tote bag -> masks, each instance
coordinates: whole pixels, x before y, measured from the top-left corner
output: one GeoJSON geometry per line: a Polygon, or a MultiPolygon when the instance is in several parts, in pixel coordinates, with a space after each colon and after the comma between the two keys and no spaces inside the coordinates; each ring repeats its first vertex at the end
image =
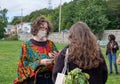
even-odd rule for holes
{"type": "Polygon", "coordinates": [[[66,51],[65,58],[64,67],[62,71],[62,73],[58,73],[56,79],[55,84],[65,84],[65,73],[67,69],[68,56],[68,48],[66,51]]]}

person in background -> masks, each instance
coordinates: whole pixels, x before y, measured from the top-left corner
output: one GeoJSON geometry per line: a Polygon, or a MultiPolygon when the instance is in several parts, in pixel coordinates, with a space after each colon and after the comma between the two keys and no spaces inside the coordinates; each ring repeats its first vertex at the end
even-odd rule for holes
{"type": "Polygon", "coordinates": [[[116,60],[116,53],[119,48],[118,44],[115,40],[115,36],[112,34],[111,33],[108,37],[109,42],[108,42],[106,50],[106,54],[108,57],[109,62],[110,74],[114,73],[113,72],[112,67],[112,62],[113,62],[116,73],[117,74],[118,74],[118,70],[116,60]]]}
{"type": "Polygon", "coordinates": [[[54,67],[53,72],[53,81],[55,82],[57,74],[57,73],[61,73],[63,69],[64,65],[65,54],[67,49],[69,50],[68,55],[68,71],[70,71],[76,68],[78,68],[82,69],[82,71],[88,74],[89,74],[90,78],[88,81],[89,81],[89,84],[105,84],[108,76],[108,72],[105,60],[98,44],[97,45],[97,40],[95,36],[91,31],[87,24],[83,22],[80,22],[80,21],[72,25],[71,29],[70,27],[69,36],[69,41],[70,41],[69,45],[64,48],[60,53],[58,56],[58,58],[54,67]]]}
{"type": "Polygon", "coordinates": [[[38,17],[32,24],[31,34],[33,35],[33,38],[28,41],[22,43],[20,58],[18,65],[17,76],[18,77],[14,80],[14,84],[53,84],[52,79],[52,72],[55,60],[58,53],[58,51],[54,43],[52,42],[54,41],[48,40],[48,35],[50,34],[52,27],[50,23],[51,22],[49,22],[43,17],[38,17]]]}

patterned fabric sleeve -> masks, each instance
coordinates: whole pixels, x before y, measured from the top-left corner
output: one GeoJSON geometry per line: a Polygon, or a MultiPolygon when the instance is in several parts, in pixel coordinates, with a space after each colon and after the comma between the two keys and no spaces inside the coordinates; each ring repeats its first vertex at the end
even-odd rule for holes
{"type": "Polygon", "coordinates": [[[53,48],[53,51],[59,52],[55,44],[52,42],[53,46],[52,44],[53,48]]]}
{"type": "Polygon", "coordinates": [[[17,77],[14,81],[14,84],[18,84],[18,82],[22,82],[23,81],[29,77],[31,77],[35,75],[34,69],[35,71],[35,69],[38,65],[38,60],[34,62],[29,63],[28,59],[29,60],[30,59],[28,55],[27,46],[27,44],[26,43],[22,43],[22,45],[20,53],[20,59],[18,63],[17,77]]]}
{"type": "Polygon", "coordinates": [[[29,66],[33,69],[32,70],[36,71],[35,70],[39,65],[39,61],[41,60],[37,60],[33,62],[29,62],[29,66]]]}

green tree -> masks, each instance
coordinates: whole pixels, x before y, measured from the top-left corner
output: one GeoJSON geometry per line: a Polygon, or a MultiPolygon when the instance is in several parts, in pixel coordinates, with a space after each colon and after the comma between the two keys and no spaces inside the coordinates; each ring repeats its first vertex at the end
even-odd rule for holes
{"type": "Polygon", "coordinates": [[[0,10],[0,39],[4,37],[4,35],[5,29],[4,29],[7,25],[8,21],[7,20],[6,13],[7,15],[7,9],[2,9],[4,10],[0,10]]]}
{"type": "Polygon", "coordinates": [[[50,15],[51,15],[51,21],[53,25],[54,29],[53,31],[58,32],[58,28],[59,18],[59,9],[57,8],[54,10],[53,11],[50,15]]]}
{"type": "Polygon", "coordinates": [[[105,5],[105,1],[103,0],[75,0],[77,5],[76,6],[77,11],[76,12],[76,18],[73,20],[77,21],[79,20],[85,22],[89,25],[91,29],[94,33],[95,34],[97,35],[100,40],[101,36],[101,35],[107,26],[109,22],[107,18],[106,19],[105,10],[106,12],[105,5]]]}
{"type": "Polygon", "coordinates": [[[0,18],[0,39],[4,37],[4,36],[5,28],[4,30],[5,25],[4,25],[1,15],[0,18]]]}
{"type": "MultiPolygon", "coordinates": [[[[106,28],[107,27],[108,27],[109,22],[114,21],[117,23],[119,20],[119,16],[118,19],[113,19],[112,17],[112,21],[110,18],[109,20],[108,15],[107,16],[105,15],[109,13],[107,12],[107,8],[108,0],[107,1],[105,0],[74,0],[68,3],[64,3],[62,6],[62,10],[61,25],[61,30],[69,29],[71,26],[73,24],[78,21],[82,21],[87,23],[90,27],[93,32],[100,38],[100,37],[102,33],[106,28]]],[[[54,31],[56,32],[58,31],[59,21],[59,5],[58,7],[53,10],[53,9],[50,10],[45,8],[43,9],[32,12],[31,14],[24,17],[23,20],[28,22],[32,22],[35,19],[40,16],[44,16],[49,20],[51,21],[54,27],[54,31]]]]}
{"type": "Polygon", "coordinates": [[[5,24],[9,23],[8,22],[7,17],[6,15],[8,10],[6,8],[2,10],[1,11],[2,17],[5,24]]]}
{"type": "Polygon", "coordinates": [[[105,3],[107,3],[107,9],[106,13],[107,17],[110,22],[107,27],[106,29],[120,29],[120,0],[109,0],[105,3]]]}
{"type": "Polygon", "coordinates": [[[62,30],[69,29],[74,22],[74,20],[76,16],[75,17],[76,11],[75,5],[76,3],[75,2],[71,2],[69,3],[65,3],[62,8],[62,30]]]}
{"type": "Polygon", "coordinates": [[[11,24],[15,25],[21,23],[21,19],[16,17],[12,20],[11,24]]]}

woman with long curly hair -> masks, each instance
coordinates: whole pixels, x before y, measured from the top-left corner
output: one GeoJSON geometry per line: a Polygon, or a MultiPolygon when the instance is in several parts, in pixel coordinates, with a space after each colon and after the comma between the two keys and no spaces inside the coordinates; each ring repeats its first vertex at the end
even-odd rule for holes
{"type": "Polygon", "coordinates": [[[53,80],[55,83],[56,77],[58,72],[62,72],[62,70],[64,66],[64,62],[66,50],[69,49],[68,57],[68,61],[67,66],[68,64],[68,70],[70,71],[76,68],[78,68],[82,69],[82,71],[89,74],[90,75],[89,84],[105,84],[105,83],[107,79],[108,73],[106,64],[103,56],[100,49],[99,45],[97,43],[97,39],[96,37],[91,31],[87,24],[82,22],[78,22],[76,23],[70,28],[69,35],[69,41],[70,41],[69,45],[64,48],[60,53],[58,56],[57,62],[56,63],[54,67],[53,74],[53,80]]]}
{"type": "Polygon", "coordinates": [[[39,17],[35,19],[32,24],[31,33],[34,36],[28,41],[22,42],[21,50],[20,55],[20,59],[18,63],[17,77],[16,78],[14,81],[14,84],[53,84],[52,79],[52,72],[55,60],[58,53],[58,50],[53,41],[49,40],[48,37],[51,32],[52,28],[52,26],[48,20],[47,20],[43,17],[39,17]]]}

